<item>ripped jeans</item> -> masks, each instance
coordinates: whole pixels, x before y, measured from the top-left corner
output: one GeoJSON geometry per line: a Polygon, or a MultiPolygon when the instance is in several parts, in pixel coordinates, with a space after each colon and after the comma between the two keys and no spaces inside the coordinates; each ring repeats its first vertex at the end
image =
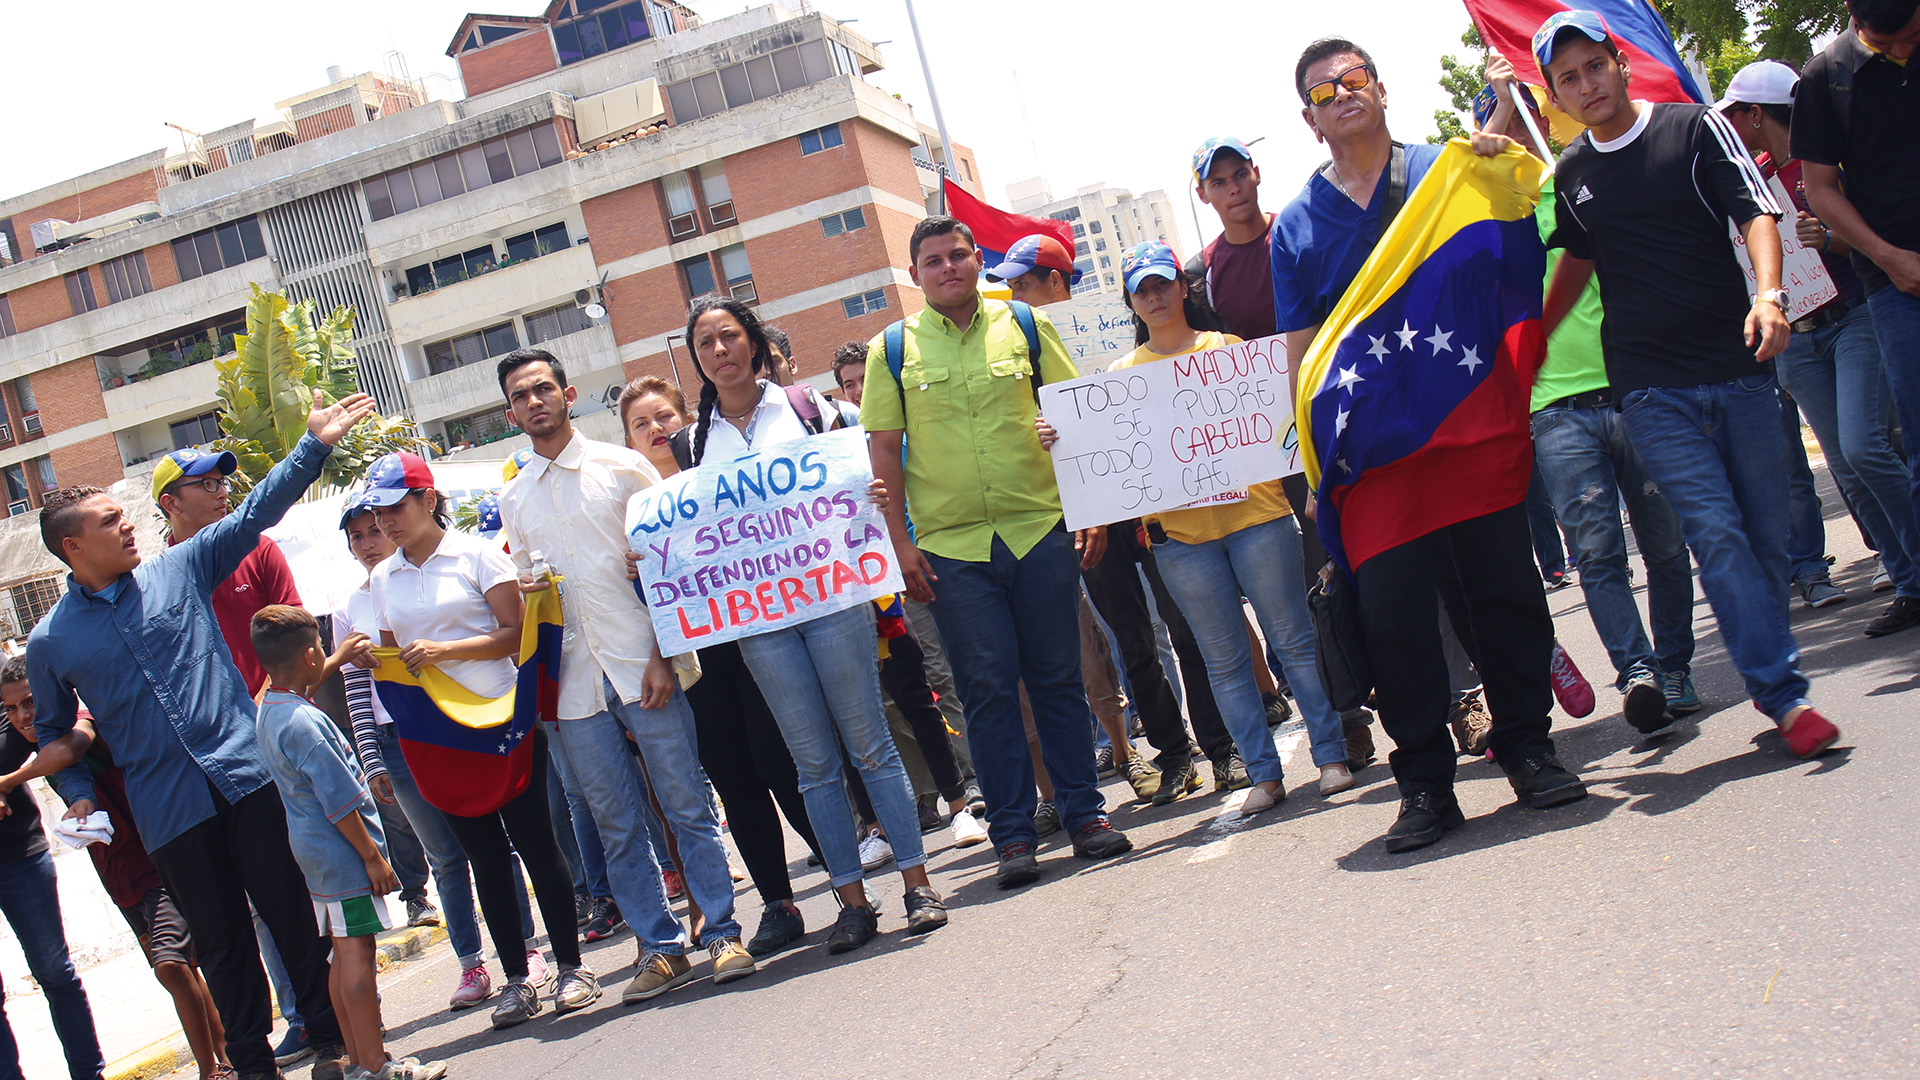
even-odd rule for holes
{"type": "Polygon", "coordinates": [[[1652,482],[1626,434],[1620,413],[1610,406],[1550,406],[1532,414],[1536,465],[1560,521],[1576,549],[1579,580],[1595,628],[1617,672],[1617,689],[1637,674],[1688,673],[1695,645],[1692,629],[1693,586],[1687,549],[1674,512],[1652,482]],[[1646,570],[1652,637],[1650,645],[1628,577],[1621,503],[1622,496],[1646,570]]]}

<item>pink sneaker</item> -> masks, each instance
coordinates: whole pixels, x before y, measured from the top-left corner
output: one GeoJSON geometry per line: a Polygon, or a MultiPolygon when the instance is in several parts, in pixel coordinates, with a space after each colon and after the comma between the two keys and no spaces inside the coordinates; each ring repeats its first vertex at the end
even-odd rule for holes
{"type": "Polygon", "coordinates": [[[484,965],[480,964],[463,970],[459,986],[449,1000],[449,1010],[458,1011],[483,1003],[491,997],[491,986],[490,977],[484,965]]]}
{"type": "Polygon", "coordinates": [[[557,976],[537,949],[529,949],[526,960],[528,970],[527,983],[537,989],[551,989],[557,976]]]}
{"type": "Polygon", "coordinates": [[[1554,694],[1561,707],[1573,718],[1582,718],[1594,712],[1596,698],[1591,685],[1579,670],[1571,658],[1556,640],[1553,649],[1550,674],[1554,694]]]}

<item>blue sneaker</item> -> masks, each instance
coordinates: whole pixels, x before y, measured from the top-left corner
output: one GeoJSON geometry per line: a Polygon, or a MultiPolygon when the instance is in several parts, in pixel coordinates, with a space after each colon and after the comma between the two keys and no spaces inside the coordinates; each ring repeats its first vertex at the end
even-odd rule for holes
{"type": "Polygon", "coordinates": [[[1662,688],[1668,711],[1677,716],[1697,711],[1702,708],[1702,703],[1689,676],[1682,672],[1669,672],[1662,676],[1662,688]]]}
{"type": "Polygon", "coordinates": [[[307,1041],[304,1027],[296,1026],[289,1028],[282,1040],[273,1050],[276,1066],[284,1067],[300,1061],[315,1053],[314,1047],[307,1041]]]}

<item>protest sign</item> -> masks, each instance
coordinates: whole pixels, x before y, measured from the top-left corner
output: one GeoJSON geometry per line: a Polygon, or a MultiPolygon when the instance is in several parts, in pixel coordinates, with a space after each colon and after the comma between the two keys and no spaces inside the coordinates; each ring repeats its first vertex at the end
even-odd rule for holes
{"type": "Polygon", "coordinates": [[[1089,295],[1042,306],[1037,309],[1048,316],[1059,333],[1068,354],[1083,376],[1105,371],[1114,362],[1130,354],[1134,348],[1135,333],[1133,316],[1118,292],[1089,295]]]}
{"type": "Polygon", "coordinates": [[[1068,528],[1080,529],[1203,502],[1234,501],[1251,485],[1301,471],[1283,340],[1276,335],[1041,387],[1041,410],[1060,437],[1051,452],[1068,528]]]}
{"type": "Polygon", "coordinates": [[[872,474],[864,432],[856,427],[775,445],[729,461],[709,461],[638,494],[629,502],[627,524],[631,549],[640,554],[637,588],[648,607],[662,654],[673,655],[815,619],[905,588],[888,537],[883,512],[871,505],[867,490],[872,474]]]}
{"type": "MultiPolygon", "coordinates": [[[[1818,252],[1799,243],[1795,231],[1794,205],[1781,181],[1775,176],[1769,179],[1769,188],[1778,204],[1789,213],[1779,224],[1783,259],[1780,286],[1788,290],[1790,305],[1785,314],[1790,322],[1800,320],[1838,296],[1837,285],[1828,274],[1818,252]]],[[[1757,281],[1745,241],[1735,226],[1728,222],[1737,256],[1745,273],[1750,297],[1757,295],[1757,281]]]]}

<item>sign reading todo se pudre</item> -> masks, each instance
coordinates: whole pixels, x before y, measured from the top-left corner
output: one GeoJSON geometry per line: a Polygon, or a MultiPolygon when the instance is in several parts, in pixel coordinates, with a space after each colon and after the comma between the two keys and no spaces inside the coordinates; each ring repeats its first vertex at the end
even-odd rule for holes
{"type": "Polygon", "coordinates": [[[1250,485],[1301,471],[1283,340],[1275,335],[1041,387],[1041,410],[1060,437],[1051,452],[1068,528],[1080,529],[1204,502],[1232,501],[1250,485]]]}
{"type": "Polygon", "coordinates": [[[709,461],[632,497],[626,523],[632,550],[640,554],[636,589],[648,606],[662,654],[672,655],[816,619],[903,589],[882,511],[873,506],[867,493],[872,474],[864,432],[856,427],[775,445],[729,461],[709,461]]]}

